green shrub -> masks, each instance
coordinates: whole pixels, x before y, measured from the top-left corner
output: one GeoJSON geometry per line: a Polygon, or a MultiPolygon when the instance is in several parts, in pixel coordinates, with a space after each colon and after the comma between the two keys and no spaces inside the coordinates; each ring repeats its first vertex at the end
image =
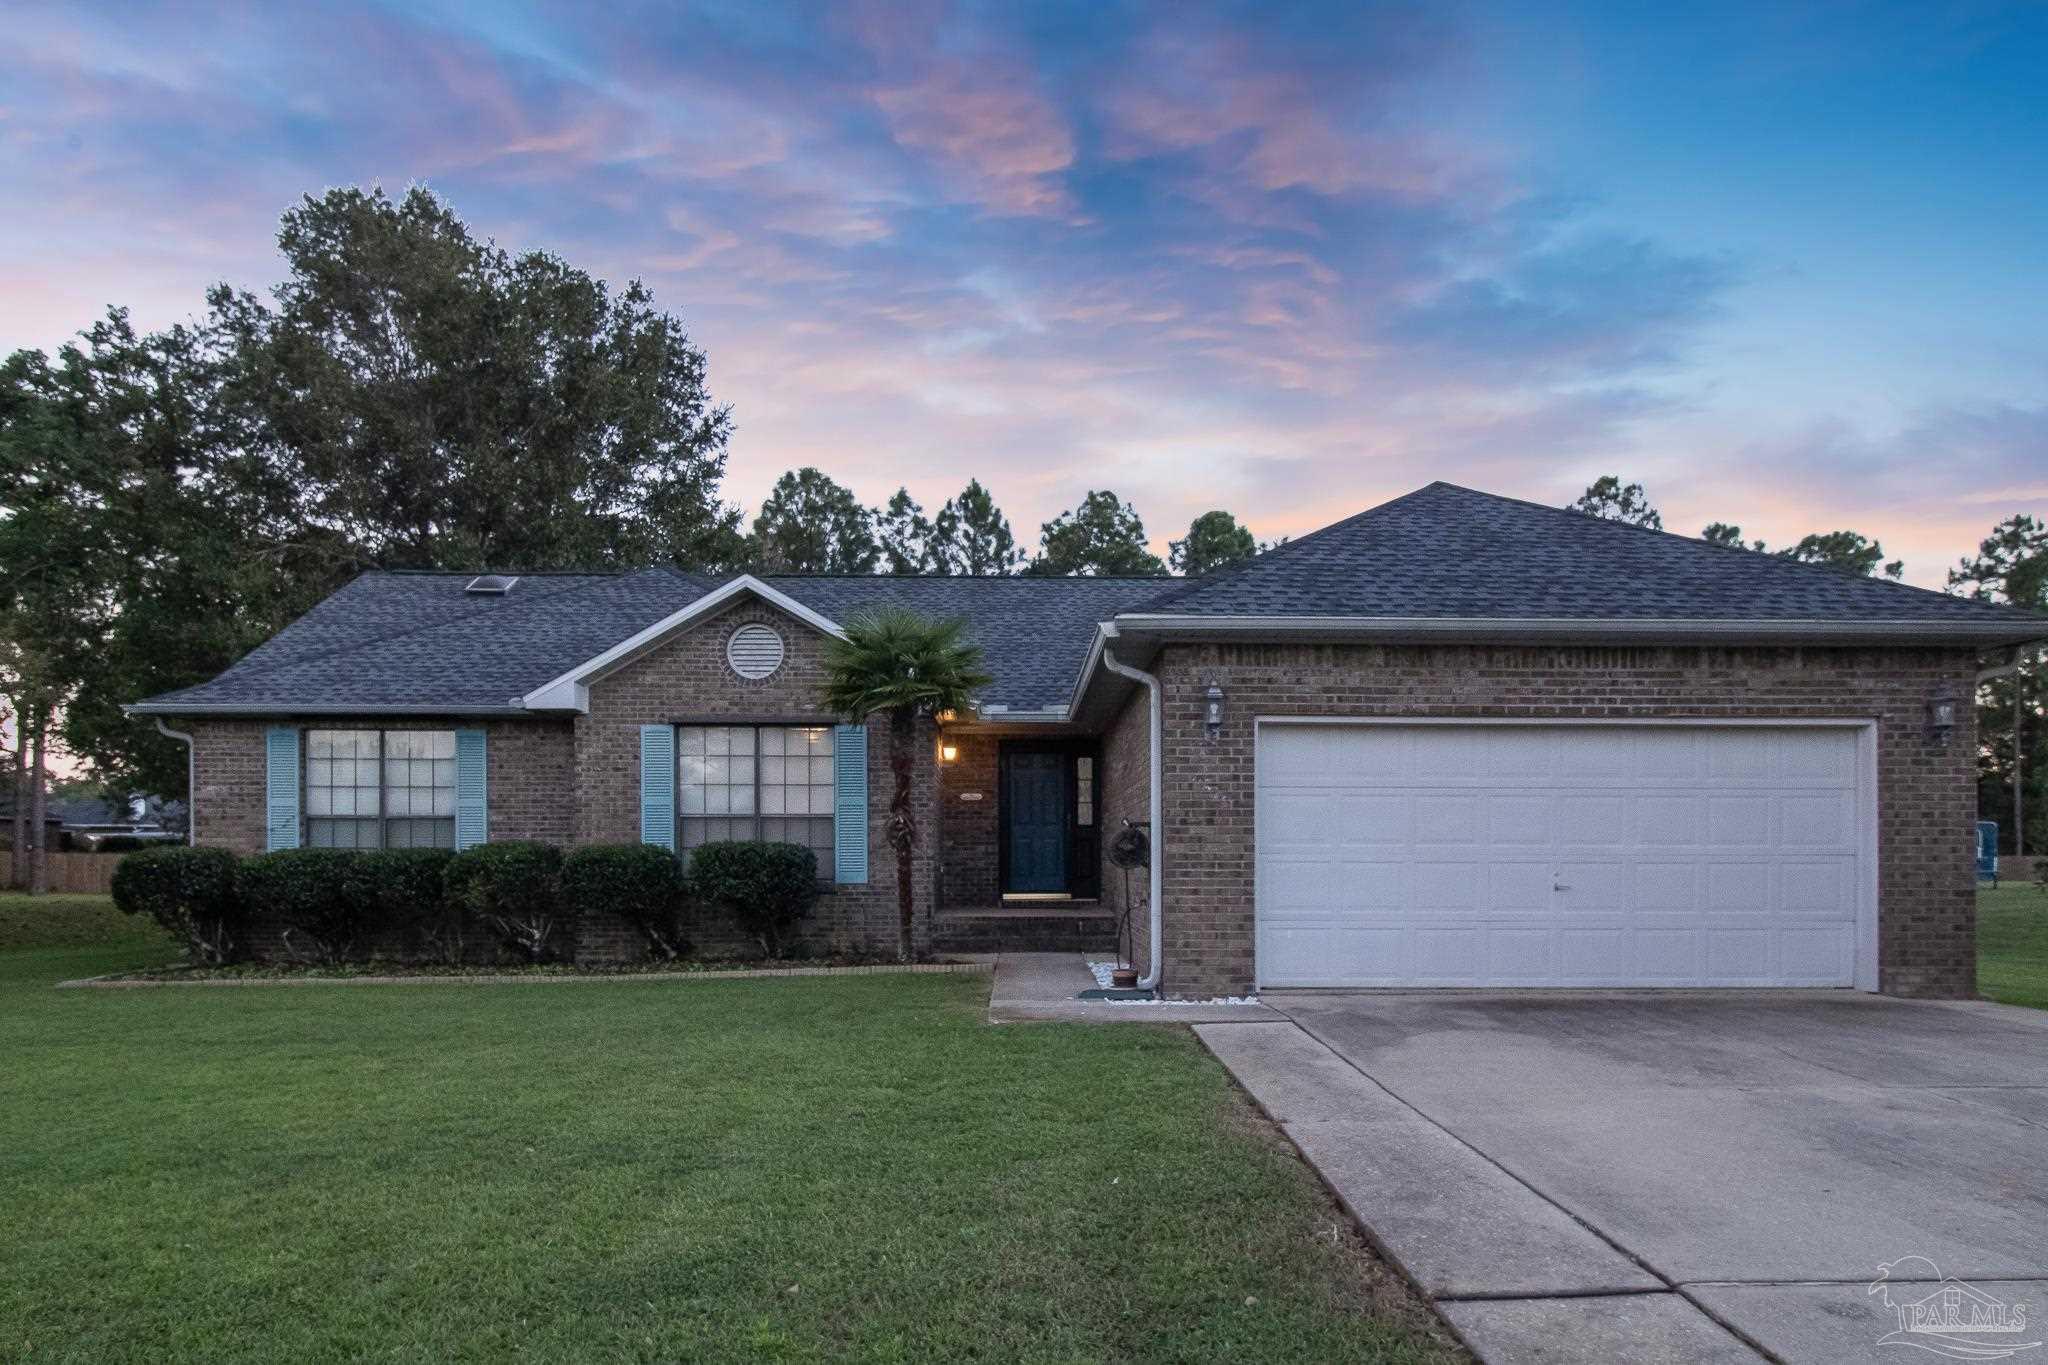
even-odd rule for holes
{"type": "Polygon", "coordinates": [[[229,962],[239,947],[247,916],[239,892],[237,858],[226,850],[183,847],[158,847],[126,854],[115,869],[111,887],[114,904],[127,915],[146,915],[185,944],[195,960],[209,966],[229,962]]]}
{"type": "Polygon", "coordinates": [[[689,945],[683,936],[683,920],[690,893],[680,862],[671,851],[651,844],[609,844],[578,847],[567,854],[560,868],[564,901],[584,912],[597,907],[633,922],[646,940],[649,957],[666,962],[688,954],[689,945]]]}
{"type": "Polygon", "coordinates": [[[445,893],[445,873],[455,855],[452,850],[435,848],[398,848],[363,852],[349,871],[350,894],[362,903],[376,932],[402,934],[419,957],[452,965],[462,962],[469,920],[465,909],[445,893]]]}
{"type": "Polygon", "coordinates": [[[378,907],[361,893],[358,870],[366,854],[350,849],[298,848],[271,852],[246,859],[239,872],[245,901],[252,916],[280,921],[285,947],[295,955],[330,964],[348,961],[359,943],[379,930],[378,907]]]}
{"type": "Polygon", "coordinates": [[[558,953],[560,940],[566,938],[573,944],[573,928],[582,904],[563,901],[561,877],[563,855],[559,848],[539,842],[512,841],[477,845],[456,855],[447,866],[445,882],[450,898],[479,924],[491,931],[508,950],[530,963],[549,961],[558,953]]]}
{"type": "Polygon", "coordinates": [[[689,875],[691,885],[699,899],[727,910],[742,929],[757,940],[769,958],[781,957],[786,935],[795,921],[809,912],[819,894],[815,854],[804,846],[772,841],[718,841],[699,846],[691,856],[689,875]]]}

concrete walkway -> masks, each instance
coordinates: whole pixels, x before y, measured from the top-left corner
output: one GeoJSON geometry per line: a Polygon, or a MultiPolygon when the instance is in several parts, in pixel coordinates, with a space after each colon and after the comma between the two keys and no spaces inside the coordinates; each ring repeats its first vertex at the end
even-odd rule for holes
{"type": "Polygon", "coordinates": [[[1587,1360],[1837,1362],[1901,1357],[1878,1340],[1897,1325],[1886,1306],[1935,1294],[1943,1274],[2028,1311],[2029,1331],[1976,1337],[1979,1347],[2021,1347],[2042,1339],[2048,1269],[2048,1014],[1988,1005],[1908,1002],[1843,992],[1677,993],[1663,995],[1526,993],[1348,994],[1275,993],[1266,1000],[1297,1027],[1202,1024],[1195,1031],[1305,1154],[1381,1247],[1423,1287],[1479,1356],[1492,1362],[1587,1360]],[[1888,1262],[1897,1268],[1879,1295],[1866,1292],[1888,1262]]]}
{"type": "Polygon", "coordinates": [[[1171,1002],[1124,1002],[1079,999],[1081,992],[1097,988],[1085,954],[1008,952],[988,955],[966,955],[971,961],[992,963],[995,971],[989,1014],[991,1022],[1018,1022],[1040,1020],[1075,1020],[1094,1023],[1188,1024],[1210,1022],[1286,1023],[1283,1015],[1260,1004],[1220,1005],[1171,1002]]]}

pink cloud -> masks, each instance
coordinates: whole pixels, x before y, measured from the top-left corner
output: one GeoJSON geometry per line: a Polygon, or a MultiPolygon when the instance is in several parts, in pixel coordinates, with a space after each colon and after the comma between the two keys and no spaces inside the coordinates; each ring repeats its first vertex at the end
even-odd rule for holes
{"type": "MultiPolygon", "coordinates": [[[[1300,188],[1330,197],[1368,192],[1400,199],[1435,200],[1460,192],[1482,172],[1474,154],[1430,133],[1401,128],[1388,112],[1419,73],[1397,62],[1359,62],[1336,74],[1274,58],[1248,33],[1178,21],[1160,25],[1139,43],[1130,73],[1109,87],[1100,102],[1109,126],[1108,153],[1126,161],[1163,153],[1199,153],[1210,170],[1246,187],[1268,192],[1300,188]]],[[[1437,67],[1434,48],[1397,26],[1386,29],[1386,46],[1437,67]]]]}
{"type": "Polygon", "coordinates": [[[900,146],[936,154],[955,193],[1001,216],[1068,215],[1074,202],[1056,177],[1074,162],[1072,138],[1047,103],[1028,88],[959,63],[945,63],[908,83],[880,87],[872,93],[900,146]]]}
{"type": "Polygon", "coordinates": [[[1107,7],[1084,14],[1087,37],[1051,54],[1023,9],[940,4],[835,11],[830,22],[771,7],[564,7],[551,16],[466,10],[436,18],[340,7],[136,13],[116,24],[90,8],[32,12],[0,59],[0,179],[17,211],[0,228],[9,344],[55,341],[114,301],[133,303],[144,326],[190,315],[215,277],[260,288],[278,273],[268,244],[280,209],[327,184],[428,179],[477,228],[515,249],[545,247],[612,280],[645,275],[710,356],[714,393],[737,410],[729,496],[755,504],[783,468],[815,462],[878,503],[900,482],[932,506],[974,475],[991,485],[1023,536],[1107,478],[1144,513],[1159,549],[1198,512],[1227,506],[1265,536],[1296,534],[1438,476],[1563,503],[1600,472],[1646,479],[1675,527],[1724,516],[1778,540],[1850,523],[1932,571],[2042,484],[2039,412],[1989,405],[1888,434],[1814,425],[1764,439],[1765,416],[1705,410],[1691,348],[1731,292],[1726,263],[1631,237],[1589,238],[1563,210],[1545,216],[1493,150],[1444,120],[1489,73],[1467,71],[1467,45],[1433,11],[1338,6],[1312,29],[1280,7],[1237,23],[1185,6],[1155,24],[1107,7]]]}
{"type": "Polygon", "coordinates": [[[1076,146],[1065,117],[1042,87],[1033,69],[988,42],[972,42],[964,53],[941,46],[949,17],[942,6],[929,5],[903,10],[869,5],[856,9],[849,25],[875,64],[875,76],[864,90],[899,148],[931,157],[945,194],[999,217],[1071,217],[1075,203],[1060,177],[1075,163],[1076,146]]]}

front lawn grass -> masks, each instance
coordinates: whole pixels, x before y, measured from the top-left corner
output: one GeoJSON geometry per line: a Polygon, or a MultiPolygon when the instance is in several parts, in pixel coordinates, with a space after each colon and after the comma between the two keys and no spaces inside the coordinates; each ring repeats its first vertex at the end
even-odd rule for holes
{"type": "Polygon", "coordinates": [[[984,1024],[986,978],[945,976],[344,990],[49,990],[53,980],[145,965],[169,953],[134,934],[112,941],[0,953],[0,1360],[332,1360],[1415,1360],[1456,1358],[1432,1317],[1361,1248],[1312,1175],[1283,1148],[1185,1029],[984,1024]]]}
{"type": "Polygon", "coordinates": [[[115,909],[110,897],[103,895],[51,894],[40,896],[0,892],[0,950],[119,946],[145,950],[152,961],[173,942],[150,921],[127,916],[115,909]]]}
{"type": "Polygon", "coordinates": [[[2030,884],[2010,883],[1995,889],[1982,889],[1978,895],[1978,985],[1983,996],[2005,1003],[2048,1009],[2048,892],[2030,884]]]}

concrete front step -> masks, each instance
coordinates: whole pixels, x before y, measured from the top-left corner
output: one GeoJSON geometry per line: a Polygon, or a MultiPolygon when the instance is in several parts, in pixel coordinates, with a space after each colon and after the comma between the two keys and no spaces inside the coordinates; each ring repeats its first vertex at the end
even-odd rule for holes
{"type": "Polygon", "coordinates": [[[1102,909],[1044,908],[1013,905],[980,909],[939,910],[933,922],[933,950],[956,953],[1047,952],[1112,953],[1116,950],[1117,915],[1102,909]]]}

